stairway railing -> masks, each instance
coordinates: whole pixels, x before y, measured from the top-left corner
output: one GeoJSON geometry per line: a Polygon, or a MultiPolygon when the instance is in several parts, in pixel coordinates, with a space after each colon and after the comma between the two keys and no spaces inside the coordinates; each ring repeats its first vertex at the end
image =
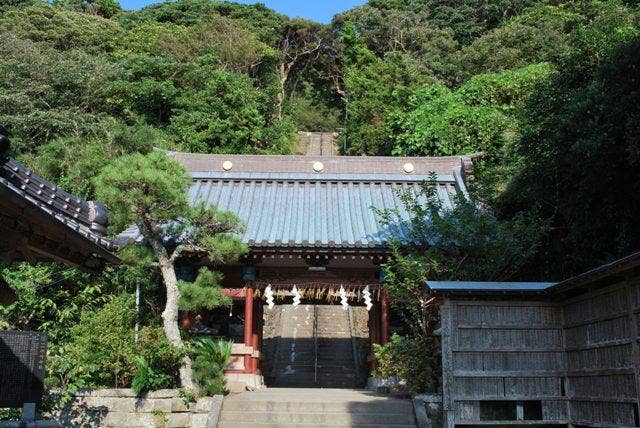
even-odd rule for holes
{"type": "Polygon", "coordinates": [[[313,338],[314,336],[314,383],[317,383],[318,361],[318,318],[317,305],[314,305],[313,338]]]}

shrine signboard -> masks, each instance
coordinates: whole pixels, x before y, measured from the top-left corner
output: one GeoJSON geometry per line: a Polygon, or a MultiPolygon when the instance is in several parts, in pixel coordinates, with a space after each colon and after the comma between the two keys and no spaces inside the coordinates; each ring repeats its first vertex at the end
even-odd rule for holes
{"type": "Polygon", "coordinates": [[[39,406],[42,400],[45,371],[45,364],[47,344],[47,334],[43,332],[23,331],[0,331],[0,408],[7,407],[21,407],[26,403],[34,403],[39,406]]]}

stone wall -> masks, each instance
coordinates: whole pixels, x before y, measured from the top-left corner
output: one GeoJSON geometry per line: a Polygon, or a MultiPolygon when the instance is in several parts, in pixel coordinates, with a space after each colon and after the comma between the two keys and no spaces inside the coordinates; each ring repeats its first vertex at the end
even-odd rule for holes
{"type": "Polygon", "coordinates": [[[177,390],[162,390],[150,392],[143,397],[137,397],[131,389],[100,389],[79,392],[60,412],[50,415],[50,419],[58,420],[63,427],[128,427],[203,428],[215,428],[222,403],[222,396],[206,397],[201,397],[194,403],[188,403],[183,400],[177,390]]]}

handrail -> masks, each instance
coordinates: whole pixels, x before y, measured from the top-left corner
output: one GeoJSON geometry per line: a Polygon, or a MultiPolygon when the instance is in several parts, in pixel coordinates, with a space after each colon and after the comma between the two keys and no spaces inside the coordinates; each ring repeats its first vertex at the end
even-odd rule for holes
{"type": "Polygon", "coordinates": [[[313,325],[314,345],[314,383],[317,383],[318,359],[318,336],[317,334],[318,320],[317,305],[314,305],[314,321],[313,325]]]}

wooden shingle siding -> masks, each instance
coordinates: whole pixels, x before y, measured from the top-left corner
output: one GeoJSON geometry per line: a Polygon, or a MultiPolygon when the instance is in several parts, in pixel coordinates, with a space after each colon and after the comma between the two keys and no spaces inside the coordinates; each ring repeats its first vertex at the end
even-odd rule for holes
{"type": "Polygon", "coordinates": [[[566,321],[565,334],[567,361],[567,394],[570,400],[570,416],[574,423],[588,423],[603,426],[637,426],[638,389],[638,376],[637,368],[639,361],[637,339],[637,319],[639,288],[637,281],[632,283],[623,281],[598,291],[578,296],[564,303],[563,307],[566,321]]]}
{"type": "Polygon", "coordinates": [[[457,423],[480,422],[480,403],[484,401],[541,401],[543,417],[563,421],[566,417],[566,400],[561,395],[565,365],[563,348],[562,313],[560,305],[546,302],[481,301],[465,301],[448,299],[445,303],[447,310],[443,312],[443,337],[443,342],[451,349],[443,351],[443,361],[450,352],[450,371],[445,370],[451,377],[450,386],[444,393],[445,402],[451,402],[451,407],[445,410],[448,426],[453,426],[457,423]]]}
{"type": "Polygon", "coordinates": [[[467,328],[458,330],[457,345],[459,349],[489,350],[497,348],[526,349],[541,349],[549,346],[555,349],[562,349],[562,333],[561,328],[540,330],[536,329],[527,330],[523,329],[504,328],[498,329],[476,328],[467,328]]]}
{"type": "Polygon", "coordinates": [[[591,426],[639,426],[638,403],[640,376],[639,316],[640,310],[640,280],[633,278],[569,298],[561,296],[545,300],[508,301],[482,297],[474,301],[451,298],[445,300],[446,309],[443,313],[443,358],[451,358],[446,364],[443,394],[447,427],[480,422],[482,403],[489,401],[519,404],[538,400],[542,409],[541,421],[591,426]]]}
{"type": "Polygon", "coordinates": [[[573,400],[569,403],[571,419],[574,424],[582,424],[594,426],[604,426],[619,427],[623,426],[630,427],[636,426],[635,424],[634,409],[635,403],[610,403],[573,400]]]}
{"type": "Polygon", "coordinates": [[[567,402],[562,400],[542,400],[542,412],[543,420],[550,421],[564,421],[568,420],[568,413],[567,402]]]}

